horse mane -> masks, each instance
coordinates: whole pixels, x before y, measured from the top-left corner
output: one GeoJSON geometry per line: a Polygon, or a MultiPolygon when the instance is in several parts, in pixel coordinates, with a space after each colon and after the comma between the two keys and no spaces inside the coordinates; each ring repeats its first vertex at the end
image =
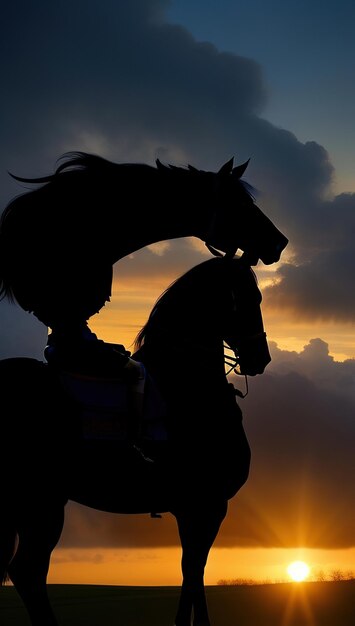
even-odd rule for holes
{"type": "Polygon", "coordinates": [[[54,173],[46,176],[34,178],[26,178],[15,175],[10,172],[9,173],[11,177],[20,182],[25,182],[35,184],[40,184],[56,181],[60,175],[69,171],[88,171],[86,170],[101,172],[116,166],[116,164],[98,155],[77,151],[71,151],[63,154],[57,160],[58,165],[54,173]]]}
{"type": "MultiPolygon", "coordinates": [[[[61,179],[61,175],[74,172],[96,174],[111,173],[118,168],[131,169],[135,169],[139,167],[154,169],[153,166],[141,163],[118,163],[109,160],[99,155],[82,151],[68,151],[60,156],[56,162],[58,164],[53,174],[40,177],[22,177],[9,172],[9,175],[17,181],[36,185],[57,182],[61,179]]],[[[241,178],[249,162],[233,168],[233,158],[228,161],[218,172],[211,172],[196,168],[190,164],[183,166],[177,166],[169,163],[164,165],[158,157],[155,161],[156,169],[162,172],[177,173],[188,173],[192,175],[206,174],[215,175],[234,174],[235,178],[238,178],[242,187],[254,201],[255,188],[241,178]]],[[[16,197],[5,209],[2,216],[1,221],[6,217],[16,199],[16,197]]],[[[31,189],[30,191],[24,193],[31,193],[31,189]]]]}
{"type": "Polygon", "coordinates": [[[145,324],[138,333],[134,341],[134,351],[139,350],[155,331],[160,332],[162,324],[160,319],[167,314],[169,320],[173,320],[173,324],[181,323],[186,313],[189,323],[194,312],[200,311],[203,307],[203,294],[208,294],[210,306],[206,310],[212,316],[215,309],[213,305],[218,305],[225,289],[231,285],[231,280],[237,270],[249,271],[257,284],[257,277],[254,271],[242,261],[241,257],[224,257],[211,258],[195,266],[173,281],[163,292],[156,301],[145,324]]]}
{"type": "MultiPolygon", "coordinates": [[[[224,182],[232,179],[238,183],[241,192],[247,194],[254,200],[252,193],[253,189],[247,182],[241,179],[248,162],[233,168],[233,158],[224,164],[217,173],[198,169],[190,164],[183,167],[163,163],[156,158],[156,167],[141,163],[116,163],[98,155],[79,151],[70,151],[60,156],[54,173],[40,177],[26,178],[9,172],[10,176],[19,182],[30,184],[30,189],[12,199],[5,208],[0,218],[0,300],[6,297],[11,301],[19,300],[18,296],[24,288],[28,300],[32,300],[28,278],[23,279],[23,266],[29,267],[26,275],[39,291],[43,290],[43,280],[48,280],[49,272],[43,270],[43,250],[51,228],[56,228],[58,243],[62,240],[66,241],[65,256],[75,262],[77,250],[77,241],[81,241],[87,255],[92,254],[89,241],[94,241],[98,234],[101,222],[97,210],[102,205],[108,204],[117,187],[124,183],[128,189],[135,186],[137,179],[143,184],[148,183],[152,171],[161,173],[166,185],[170,190],[170,177],[180,176],[191,177],[193,181],[200,176],[215,178],[216,183],[211,182],[211,188],[223,186],[224,182]],[[105,189],[105,201],[100,193],[105,189]],[[45,277],[38,282],[39,276],[45,277]],[[49,226],[53,222],[54,227],[49,226]]],[[[52,239],[46,249],[47,267],[51,265],[57,267],[62,263],[64,254],[58,244],[52,239]]]]}
{"type": "MultiPolygon", "coordinates": [[[[80,151],[70,151],[61,155],[57,160],[58,165],[53,174],[48,175],[41,177],[30,177],[32,178],[21,177],[10,172],[9,175],[17,181],[33,184],[43,184],[58,181],[58,177],[62,174],[69,172],[80,172],[101,173],[112,171],[115,169],[124,167],[125,169],[134,168],[141,166],[153,169],[153,166],[141,163],[132,163],[126,162],[118,163],[107,159],[99,155],[80,151]]],[[[185,166],[178,166],[171,164],[163,164],[158,157],[155,161],[156,167],[159,171],[172,172],[186,172],[192,174],[204,174],[208,172],[199,169],[189,164],[185,166]]]]}

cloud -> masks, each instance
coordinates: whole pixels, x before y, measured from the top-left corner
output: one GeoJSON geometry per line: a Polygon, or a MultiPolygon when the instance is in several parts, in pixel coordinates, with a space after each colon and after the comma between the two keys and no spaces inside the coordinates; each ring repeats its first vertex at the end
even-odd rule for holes
{"type": "Polygon", "coordinates": [[[318,319],[351,322],[355,321],[355,294],[351,286],[354,280],[355,258],[354,238],[355,226],[355,194],[341,194],[334,199],[314,204],[309,212],[309,224],[303,223],[304,240],[307,244],[300,242],[293,262],[282,265],[277,269],[276,284],[268,287],[264,290],[264,301],[268,307],[287,310],[296,317],[314,321],[318,319]]]}
{"type": "Polygon", "coordinates": [[[301,143],[291,131],[276,127],[261,117],[268,96],[261,67],[256,61],[218,50],[213,44],[197,42],[185,28],[165,22],[163,15],[170,3],[162,0],[136,1],[128,3],[83,1],[55,3],[15,1],[6,5],[2,17],[1,37],[6,54],[2,56],[2,75],[6,95],[1,102],[2,135],[2,204],[19,190],[6,175],[7,170],[27,176],[50,172],[61,152],[72,149],[83,149],[100,153],[115,160],[154,162],[156,157],[180,164],[190,162],[204,169],[216,169],[233,154],[239,162],[251,157],[247,177],[259,189],[262,208],[290,238],[291,264],[278,268],[278,284],[269,288],[267,296],[274,307],[286,308],[307,319],[319,316],[327,319],[354,320],[353,297],[348,287],[354,266],[354,249],[351,235],[354,231],[354,194],[345,194],[332,198],[331,191],[334,170],[326,149],[313,141],[301,143]]]}
{"type": "Polygon", "coordinates": [[[112,514],[92,509],[70,502],[66,508],[66,520],[59,546],[64,548],[91,547],[116,547],[135,548],[178,546],[179,542],[178,534],[175,520],[171,514],[164,514],[162,518],[152,518],[147,514],[112,514]]]}
{"type": "Polygon", "coordinates": [[[344,361],[338,362],[330,355],[328,344],[320,338],[314,338],[306,345],[300,353],[293,351],[280,350],[275,342],[270,342],[270,348],[272,356],[272,360],[270,370],[279,375],[283,375],[295,372],[301,376],[305,376],[311,381],[321,390],[330,391],[335,395],[346,396],[355,403],[355,359],[348,359],[344,361]]]}
{"type": "MultiPolygon", "coordinates": [[[[265,527],[258,525],[259,541],[269,542],[270,526],[280,545],[310,545],[314,547],[348,547],[354,545],[355,538],[353,532],[355,518],[354,501],[355,492],[352,478],[355,468],[353,445],[355,434],[354,412],[355,404],[355,359],[337,363],[329,354],[327,343],[319,339],[314,339],[299,353],[279,350],[274,343],[271,347],[273,359],[268,372],[251,383],[251,390],[245,405],[245,425],[253,452],[253,467],[249,483],[241,494],[241,501],[245,498],[247,505],[245,511],[248,515],[256,513],[256,520],[265,521],[265,527]]],[[[248,529],[248,520],[243,517],[241,525],[248,529]]],[[[238,508],[244,509],[241,502],[238,508]]]]}
{"type": "MultiPolygon", "coordinates": [[[[166,151],[185,144],[185,151],[191,138],[191,147],[197,141],[210,143],[208,127],[214,117],[219,118],[221,105],[227,113],[241,114],[260,109],[264,98],[260,67],[253,61],[225,53],[221,53],[211,44],[198,44],[184,28],[163,23],[160,12],[168,3],[154,1],[119,3],[108,0],[100,4],[79,0],[74,5],[68,1],[60,5],[37,2],[35,7],[16,0],[6,10],[2,21],[7,57],[4,67],[12,109],[10,122],[17,118],[18,127],[14,137],[14,125],[8,126],[8,133],[26,149],[28,169],[31,155],[38,161],[39,151],[57,150],[62,145],[77,141],[81,132],[94,133],[110,139],[111,154],[121,159],[137,155],[141,145],[141,158],[150,159],[155,156],[146,152],[147,144],[151,139],[155,151],[161,144],[166,151]]],[[[209,159],[215,152],[214,141],[209,147],[209,159]]]]}
{"type": "Polygon", "coordinates": [[[103,554],[98,553],[94,553],[94,554],[90,551],[85,552],[71,551],[68,553],[62,551],[60,556],[56,555],[59,553],[57,553],[52,557],[51,562],[58,564],[69,563],[85,563],[98,564],[103,563],[105,559],[103,554]]]}

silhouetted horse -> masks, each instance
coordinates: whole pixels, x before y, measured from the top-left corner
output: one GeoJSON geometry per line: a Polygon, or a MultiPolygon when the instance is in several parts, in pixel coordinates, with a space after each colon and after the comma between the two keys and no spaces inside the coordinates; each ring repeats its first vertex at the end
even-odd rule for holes
{"type": "Polygon", "coordinates": [[[201,171],[191,166],[186,168],[162,165],[157,159],[157,167],[132,163],[116,164],[97,156],[84,153],[68,153],[53,175],[35,179],[14,178],[33,184],[38,183],[37,187],[13,199],[4,211],[0,227],[0,295],[13,296],[24,310],[33,312],[45,324],[53,328],[58,321],[78,319],[86,320],[100,309],[111,296],[112,266],[118,260],[154,242],[189,236],[197,237],[213,248],[234,255],[238,248],[249,254],[249,265],[255,265],[260,258],[266,265],[278,261],[288,241],[255,204],[249,185],[241,179],[248,163],[233,168],[233,158],[216,172],[201,171]]]}
{"type": "MultiPolygon", "coordinates": [[[[33,626],[53,626],[57,624],[47,597],[46,580],[51,554],[61,535],[66,501],[72,500],[100,510],[126,514],[171,512],[176,518],[182,545],[182,589],[175,622],[176,626],[190,626],[192,615],[194,626],[210,625],[204,590],[204,570],[208,555],[227,511],[227,504],[247,480],[250,461],[250,449],[242,422],[242,413],[235,399],[236,391],[227,378],[227,369],[236,368],[244,375],[262,374],[270,359],[260,306],[261,296],[254,273],[242,259],[224,257],[211,259],[194,267],[172,284],[157,301],[146,324],[138,335],[133,358],[141,362],[157,386],[167,407],[164,419],[165,436],[155,439],[143,421],[140,449],[126,441],[83,438],[81,427],[81,409],[64,386],[61,372],[57,372],[48,365],[33,359],[6,359],[0,362],[2,405],[0,439],[3,476],[2,483],[0,530],[0,579],[9,574],[28,611],[33,626]]],[[[150,412],[154,416],[154,402],[150,412]]]]}

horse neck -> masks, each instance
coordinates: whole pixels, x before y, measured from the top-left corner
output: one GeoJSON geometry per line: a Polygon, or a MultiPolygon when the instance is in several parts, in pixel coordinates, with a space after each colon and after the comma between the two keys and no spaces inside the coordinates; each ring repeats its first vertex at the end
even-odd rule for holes
{"type": "Polygon", "coordinates": [[[207,379],[225,378],[224,355],[223,341],[221,337],[210,332],[205,334],[197,327],[181,328],[165,326],[155,330],[146,338],[144,351],[145,357],[145,363],[148,369],[150,365],[161,370],[165,370],[166,374],[170,378],[180,380],[185,377],[203,381],[207,379]]]}
{"type": "Polygon", "coordinates": [[[202,377],[206,383],[206,379],[212,378],[213,380],[217,377],[225,376],[223,342],[219,337],[214,340],[207,336],[197,336],[190,339],[190,365],[193,370],[196,377],[202,377]]]}
{"type": "Polygon", "coordinates": [[[185,237],[197,237],[204,240],[212,222],[214,206],[211,201],[212,185],[204,175],[194,175],[187,171],[178,172],[160,171],[148,166],[140,165],[141,173],[137,172],[137,180],[128,178],[122,180],[122,188],[127,184],[128,206],[127,212],[119,206],[117,211],[112,211],[112,200],[110,204],[110,219],[112,231],[114,258],[114,262],[148,245],[162,241],[185,237]],[[141,174],[141,182],[138,181],[141,174]]]}

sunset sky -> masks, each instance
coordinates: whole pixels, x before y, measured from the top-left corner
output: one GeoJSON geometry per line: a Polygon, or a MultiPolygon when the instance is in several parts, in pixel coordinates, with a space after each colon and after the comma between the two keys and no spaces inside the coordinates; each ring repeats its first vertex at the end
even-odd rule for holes
{"type": "MultiPolygon", "coordinates": [[[[2,207],[24,188],[8,176],[8,171],[24,177],[52,174],[58,158],[69,149],[93,152],[117,162],[162,162],[215,170],[234,155],[236,164],[251,158],[244,178],[257,189],[257,203],[291,241],[277,265],[255,267],[263,297],[263,315],[273,360],[264,374],[249,381],[249,396],[240,401],[253,456],[250,479],[232,502],[209,561],[205,582],[212,584],[222,578],[281,579],[289,562],[302,557],[314,571],[355,570],[355,438],[355,123],[354,41],[355,5],[351,0],[332,2],[311,1],[163,0],[60,0],[12,0],[1,8],[1,100],[0,202],[2,207]]],[[[54,553],[49,581],[123,584],[180,584],[179,543],[174,521],[168,514],[159,521],[137,516],[112,516],[69,503],[62,540],[54,553]]],[[[183,271],[210,256],[203,244],[193,238],[166,242],[138,252],[116,264],[112,302],[92,320],[91,327],[103,339],[131,345],[158,295],[183,271]]],[[[41,359],[48,329],[18,307],[1,301],[0,357],[31,356],[41,359]]],[[[122,205],[117,198],[117,210],[132,210],[122,205]]]]}

